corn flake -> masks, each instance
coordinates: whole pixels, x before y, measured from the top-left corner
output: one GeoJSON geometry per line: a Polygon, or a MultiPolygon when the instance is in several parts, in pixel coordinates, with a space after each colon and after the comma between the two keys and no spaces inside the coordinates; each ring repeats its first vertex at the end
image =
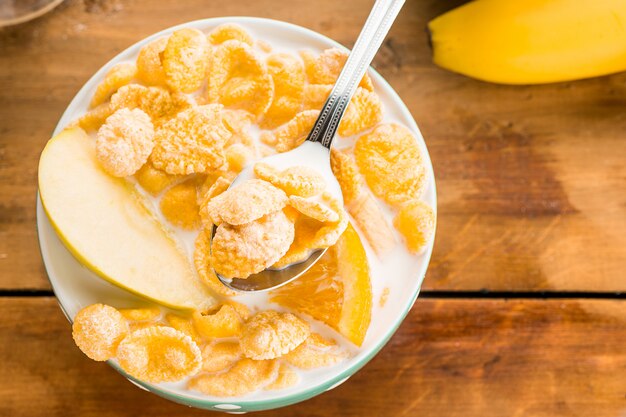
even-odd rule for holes
{"type": "Polygon", "coordinates": [[[230,306],[235,310],[242,320],[247,320],[250,316],[250,309],[244,304],[231,300],[225,300],[224,303],[230,306]]]}
{"type": "Polygon", "coordinates": [[[255,118],[255,116],[245,110],[229,109],[222,110],[222,114],[224,125],[232,134],[226,145],[241,144],[246,146],[253,150],[255,146],[255,143],[253,138],[249,131],[251,125],[255,118]]]}
{"type": "Polygon", "coordinates": [[[266,181],[255,179],[251,179],[228,189],[228,190],[210,200],[207,205],[206,210],[208,216],[214,224],[219,225],[224,222],[230,225],[242,225],[251,222],[268,214],[282,209],[286,204],[287,198],[284,192],[266,181]]]}
{"type": "Polygon", "coordinates": [[[229,187],[232,181],[230,178],[224,176],[220,176],[213,183],[207,191],[203,195],[199,204],[199,212],[200,218],[203,224],[212,224],[212,221],[209,215],[208,209],[208,205],[213,198],[221,194],[226,191],[229,187]]]}
{"type": "Polygon", "coordinates": [[[254,221],[240,226],[234,226],[223,224],[219,226],[213,240],[211,258],[211,262],[216,272],[227,278],[246,278],[252,274],[260,272],[275,263],[286,253],[294,238],[294,225],[282,211],[277,211],[254,221]]]}
{"type": "Polygon", "coordinates": [[[137,69],[137,75],[139,79],[149,85],[166,85],[166,77],[161,60],[161,57],[167,45],[168,41],[168,37],[161,37],[142,47],[138,55],[136,63],[137,69]]]}
{"type": "Polygon", "coordinates": [[[251,147],[244,145],[240,143],[234,143],[226,148],[225,155],[229,170],[237,173],[241,172],[246,165],[252,161],[255,157],[254,151],[251,147]]]}
{"type": "Polygon", "coordinates": [[[200,346],[204,341],[203,337],[200,335],[194,326],[193,322],[190,317],[171,313],[166,315],[166,320],[169,325],[180,332],[184,333],[191,338],[194,342],[200,346]]]}
{"type": "Polygon", "coordinates": [[[328,195],[323,195],[323,199],[329,204],[330,209],[337,213],[339,216],[339,220],[335,222],[324,222],[321,228],[317,231],[314,239],[312,243],[312,248],[325,248],[334,245],[345,230],[348,224],[348,217],[339,201],[328,195]]]}
{"type": "Polygon", "coordinates": [[[365,191],[360,194],[360,196],[347,207],[348,211],[358,227],[372,248],[379,257],[387,253],[395,246],[396,242],[393,232],[386,219],[384,214],[376,201],[369,191],[365,191]]]}
{"type": "Polygon", "coordinates": [[[275,360],[258,361],[245,358],[242,359],[226,372],[215,374],[202,374],[190,380],[188,384],[188,388],[210,395],[222,397],[227,397],[240,396],[251,393],[260,389],[272,382],[276,377],[278,370],[278,364],[275,360]]]}
{"type": "Polygon", "coordinates": [[[278,390],[287,388],[291,387],[295,385],[299,382],[300,378],[298,374],[287,364],[281,363],[278,370],[278,374],[275,381],[265,387],[266,390],[278,390]]]}
{"type": "Polygon", "coordinates": [[[333,148],[331,151],[331,168],[336,178],[340,185],[345,204],[348,206],[361,194],[362,183],[362,179],[355,161],[353,157],[349,155],[344,151],[333,148]]]}
{"type": "Polygon", "coordinates": [[[328,98],[332,90],[333,85],[321,84],[309,84],[305,86],[304,93],[303,110],[321,110],[323,106],[328,98]]]}
{"type": "Polygon", "coordinates": [[[265,53],[271,53],[273,48],[272,45],[267,42],[263,40],[258,40],[255,42],[255,46],[261,51],[265,53]]]}
{"type": "MultiPolygon", "coordinates": [[[[307,217],[303,217],[295,219],[295,237],[287,252],[273,265],[273,268],[282,268],[292,264],[298,263],[307,260],[313,250],[318,249],[315,245],[316,243],[316,235],[322,226],[322,224],[317,221],[307,217]]],[[[294,208],[293,210],[300,214],[294,208]]]]}
{"type": "Polygon", "coordinates": [[[241,350],[238,342],[228,341],[206,345],[202,350],[203,361],[202,366],[202,371],[212,373],[222,371],[229,368],[241,359],[241,350]]]}
{"type": "Polygon", "coordinates": [[[165,170],[168,174],[186,174],[208,172],[218,169],[225,164],[224,149],[224,144],[230,136],[230,132],[224,127],[220,113],[221,105],[206,105],[188,109],[180,113],[174,118],[167,122],[156,131],[156,144],[151,159],[156,168],[165,170]]]}
{"type": "Polygon", "coordinates": [[[280,175],[280,171],[275,167],[269,164],[263,162],[255,163],[253,170],[255,175],[260,179],[268,182],[274,185],[280,175]]]}
{"type": "Polygon", "coordinates": [[[199,89],[203,82],[207,69],[207,44],[205,35],[197,29],[189,28],[185,28],[176,31],[171,35],[163,52],[163,57],[162,62],[167,84],[172,90],[184,93],[191,93],[199,89]]]}
{"type": "Polygon", "coordinates": [[[328,207],[319,201],[311,200],[293,195],[289,199],[289,204],[301,213],[320,222],[337,222],[339,219],[339,214],[328,207]]]}
{"type": "Polygon", "coordinates": [[[236,178],[237,174],[229,171],[218,170],[211,173],[206,176],[199,190],[199,201],[201,205],[205,199],[210,199],[220,194],[228,188],[232,181],[236,178]]]}
{"type": "MultiPolygon", "coordinates": [[[[312,52],[305,50],[300,53],[305,65],[305,69],[310,84],[329,84],[331,85],[335,83],[348,57],[348,53],[338,48],[330,48],[322,52],[319,56],[315,57],[312,52]]],[[[373,86],[370,77],[366,74],[361,81],[359,86],[373,92],[373,86]]]]}
{"type": "Polygon", "coordinates": [[[72,127],[73,125],[77,125],[86,131],[90,131],[97,130],[104,124],[106,120],[113,112],[113,111],[109,103],[104,103],[90,110],[82,116],[74,123],[71,124],[67,127],[72,127]]]}
{"type": "MultiPolygon", "coordinates": [[[[382,120],[382,104],[378,95],[371,91],[362,87],[359,87],[352,98],[340,123],[338,129],[338,134],[345,137],[351,136],[364,131],[373,127],[382,120]]],[[[312,109],[319,110],[322,108],[331,92],[333,87],[332,85],[318,84],[310,84],[305,87],[303,106],[304,110],[312,109]]]]}
{"type": "Polygon", "coordinates": [[[174,186],[165,192],[160,202],[160,208],[163,215],[170,223],[187,230],[196,230],[200,225],[199,206],[197,200],[197,187],[196,180],[192,178],[174,186]]]}
{"type": "Polygon", "coordinates": [[[223,304],[211,309],[203,311],[195,310],[192,316],[193,322],[199,334],[208,339],[216,338],[235,337],[240,335],[243,327],[242,318],[234,307],[229,304],[223,304]]]}
{"type": "Polygon", "coordinates": [[[277,144],[277,139],[273,132],[263,131],[259,136],[260,142],[268,146],[266,147],[269,151],[273,151],[271,152],[276,153],[276,151],[269,147],[273,147],[277,144]]]}
{"type": "Polygon", "coordinates": [[[104,125],[98,130],[96,142],[96,157],[106,172],[117,177],[124,177],[133,174],[145,164],[154,146],[154,128],[147,114],[138,109],[120,109],[108,118],[104,125]]]}
{"type": "Polygon", "coordinates": [[[351,136],[364,131],[373,127],[382,120],[382,104],[377,94],[360,87],[357,90],[352,98],[340,123],[338,129],[339,135],[346,137],[351,136]]]}
{"type": "Polygon", "coordinates": [[[211,230],[206,229],[201,231],[196,240],[194,252],[194,265],[202,282],[212,291],[223,296],[232,296],[236,294],[236,291],[231,290],[220,282],[216,275],[210,262],[211,244],[210,236],[211,230]]]}
{"type": "Polygon", "coordinates": [[[394,220],[394,224],[396,228],[404,237],[407,248],[413,253],[419,253],[423,251],[427,244],[432,239],[435,229],[435,215],[433,209],[427,204],[418,200],[413,200],[405,203],[401,206],[399,211],[394,220]]]}
{"type": "Polygon", "coordinates": [[[91,109],[105,102],[121,87],[131,82],[135,78],[137,71],[135,64],[131,63],[120,63],[111,68],[111,69],[107,74],[104,79],[97,87],[90,104],[91,109]]]}
{"type": "Polygon", "coordinates": [[[155,196],[161,193],[165,189],[177,181],[179,177],[168,174],[165,172],[154,167],[150,160],[140,168],[135,174],[135,178],[141,187],[149,193],[155,196]]]}
{"type": "Polygon", "coordinates": [[[93,304],[80,310],[74,318],[72,330],[73,339],[82,352],[90,358],[96,361],[105,361],[115,356],[116,349],[121,341],[129,333],[129,328],[126,320],[120,312],[111,306],[100,304],[93,304]]]}
{"type": "Polygon", "coordinates": [[[312,129],[319,114],[319,110],[306,110],[299,113],[291,120],[273,133],[273,141],[278,152],[285,152],[295,148],[304,142],[312,129]]]}
{"type": "Polygon", "coordinates": [[[209,33],[208,37],[208,41],[214,45],[218,45],[226,41],[231,40],[236,40],[252,46],[254,42],[250,34],[243,28],[237,24],[233,24],[227,23],[219,26],[209,33]]]}
{"type": "Polygon", "coordinates": [[[303,197],[312,197],[322,192],[325,188],[326,184],[323,178],[318,172],[311,168],[304,166],[297,166],[289,167],[281,172],[267,163],[255,163],[254,169],[255,175],[261,179],[269,182],[273,185],[283,190],[287,195],[291,195],[303,197]]]}
{"type": "Polygon", "coordinates": [[[320,335],[316,333],[312,333],[309,338],[298,347],[283,357],[284,360],[291,365],[301,369],[312,369],[330,366],[335,364],[346,358],[345,353],[339,351],[338,347],[334,341],[325,339],[320,335]]]}
{"type": "Polygon", "coordinates": [[[127,320],[137,322],[153,322],[161,318],[162,313],[160,309],[155,307],[153,308],[145,307],[147,308],[132,308],[120,309],[119,311],[127,320]]]}
{"type": "Polygon", "coordinates": [[[216,47],[211,59],[209,70],[207,94],[210,103],[220,103],[228,107],[246,110],[259,118],[267,111],[271,104],[274,93],[274,85],[266,66],[248,44],[235,40],[228,40],[216,47]]]}
{"type": "Polygon", "coordinates": [[[407,201],[420,198],[426,184],[425,169],[417,142],[412,133],[405,127],[395,124],[385,124],[379,126],[369,133],[362,136],[356,141],[354,151],[356,162],[368,185],[374,194],[391,205],[398,206],[407,201]]]}
{"type": "Polygon", "coordinates": [[[258,313],[248,320],[244,328],[240,342],[243,355],[249,358],[257,360],[264,360],[277,358],[291,351],[301,344],[310,334],[309,324],[290,313],[280,313],[270,310],[258,313]]]}
{"type": "Polygon", "coordinates": [[[193,101],[184,95],[177,93],[172,94],[166,89],[162,87],[148,87],[137,84],[131,84],[122,87],[112,96],[110,104],[113,111],[123,108],[133,109],[138,108],[142,110],[150,116],[155,126],[159,126],[183,110],[193,106],[193,101]]]}
{"type": "Polygon", "coordinates": [[[132,376],[145,381],[154,383],[176,381],[192,375],[198,372],[202,363],[201,351],[193,340],[188,336],[172,328],[161,326],[155,326],[143,329],[136,330],[124,339],[117,349],[117,358],[122,369],[132,376]]]}
{"type": "Polygon", "coordinates": [[[274,128],[290,120],[297,114],[301,107],[303,99],[305,81],[305,73],[301,60],[289,54],[283,53],[270,55],[267,59],[267,65],[274,84],[274,95],[273,100],[261,123],[261,127],[266,128],[274,128]]]}

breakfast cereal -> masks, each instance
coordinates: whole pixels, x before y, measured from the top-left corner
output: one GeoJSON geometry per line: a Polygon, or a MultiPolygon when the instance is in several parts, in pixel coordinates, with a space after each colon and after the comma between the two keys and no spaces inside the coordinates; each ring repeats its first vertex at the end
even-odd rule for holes
{"type": "Polygon", "coordinates": [[[170,174],[183,174],[202,173],[220,168],[225,164],[224,143],[230,136],[230,132],[224,127],[220,113],[222,106],[211,104],[190,108],[180,113],[156,130],[156,144],[151,157],[154,166],[165,171],[170,174]]]}
{"type": "Polygon", "coordinates": [[[162,314],[161,310],[156,307],[148,307],[144,308],[131,308],[119,309],[119,311],[126,320],[138,322],[152,322],[156,321],[161,318],[162,314]]]}
{"type": "Polygon", "coordinates": [[[154,128],[147,114],[138,109],[120,109],[110,116],[98,131],[96,142],[96,157],[106,172],[115,177],[125,177],[133,174],[145,164],[154,147],[154,128]]]}
{"type": "Polygon", "coordinates": [[[257,163],[254,167],[254,172],[257,177],[268,182],[284,191],[289,196],[311,197],[319,194],[325,189],[326,184],[323,178],[318,172],[311,168],[304,166],[294,166],[281,171],[265,163],[257,163]]]}
{"type": "Polygon", "coordinates": [[[206,210],[209,217],[215,225],[219,225],[223,222],[235,226],[247,224],[264,216],[282,209],[287,204],[287,198],[284,192],[265,181],[257,179],[251,179],[230,188],[224,192],[210,200],[206,210]]]}
{"type": "Polygon", "coordinates": [[[285,152],[293,149],[303,143],[312,129],[319,114],[319,110],[307,110],[297,114],[293,119],[275,131],[274,131],[272,140],[268,140],[269,143],[274,142],[277,152],[285,152]]]}
{"type": "MultiPolygon", "coordinates": [[[[310,51],[307,50],[301,51],[300,55],[304,61],[309,84],[334,84],[338,77],[348,57],[348,53],[337,48],[328,48],[320,54],[316,56],[310,51]]],[[[366,74],[361,81],[359,86],[373,92],[373,86],[370,77],[366,74]]]]}
{"type": "Polygon", "coordinates": [[[267,59],[267,66],[274,84],[274,97],[270,106],[260,124],[264,128],[274,128],[290,120],[297,114],[300,109],[303,98],[305,82],[305,74],[302,62],[299,58],[286,53],[272,54],[267,59]]]}
{"type": "Polygon", "coordinates": [[[252,37],[250,35],[245,29],[238,25],[234,24],[222,24],[214,29],[209,33],[208,38],[209,42],[215,45],[220,44],[228,40],[236,40],[252,46],[254,42],[252,37]]]}
{"type": "Polygon", "coordinates": [[[160,202],[160,209],[163,215],[170,223],[187,230],[194,230],[198,228],[200,224],[200,218],[197,194],[197,180],[192,178],[173,186],[166,191],[163,195],[160,202]]]}
{"type": "Polygon", "coordinates": [[[212,373],[226,370],[236,363],[241,357],[241,349],[238,341],[223,341],[205,345],[202,349],[202,356],[203,360],[202,365],[202,371],[212,373]]]}
{"type": "Polygon", "coordinates": [[[332,90],[333,86],[332,84],[307,84],[304,89],[304,93],[303,110],[320,110],[323,106],[330,94],[332,90]]]}
{"type": "Polygon", "coordinates": [[[417,200],[411,200],[402,205],[398,213],[394,219],[394,224],[398,231],[404,236],[406,245],[409,250],[414,253],[420,253],[431,239],[434,233],[435,227],[435,216],[432,208],[424,202],[417,200]]]}
{"type": "Polygon", "coordinates": [[[234,307],[229,304],[222,304],[212,309],[204,311],[195,310],[192,316],[193,323],[199,334],[208,339],[216,338],[235,337],[241,334],[243,326],[242,318],[234,307]]]}
{"type": "Polygon", "coordinates": [[[211,373],[203,373],[191,379],[188,384],[189,388],[203,393],[209,395],[224,397],[240,396],[254,392],[266,386],[276,378],[278,371],[279,364],[274,360],[264,360],[260,361],[244,358],[239,361],[231,368],[225,372],[213,374],[211,373]]]}
{"type": "Polygon", "coordinates": [[[138,108],[142,110],[150,116],[154,124],[158,127],[165,121],[174,116],[181,111],[185,109],[193,106],[193,100],[185,96],[178,93],[170,93],[165,87],[151,86],[145,86],[138,84],[130,84],[122,87],[111,97],[110,104],[112,112],[124,108],[133,109],[138,108]]]}
{"type": "Polygon", "coordinates": [[[360,133],[377,125],[382,119],[382,105],[380,99],[377,94],[364,88],[359,87],[352,98],[340,123],[338,129],[339,136],[351,136],[360,133]]]}
{"type": "Polygon", "coordinates": [[[121,87],[131,82],[135,77],[138,71],[134,63],[120,63],[111,68],[102,82],[98,85],[90,103],[90,107],[95,107],[107,101],[113,93],[114,93],[121,87]]]}
{"type": "Polygon", "coordinates": [[[168,37],[162,37],[153,41],[141,48],[136,61],[137,69],[137,77],[142,81],[149,85],[160,85],[162,86],[166,84],[166,75],[161,61],[161,57],[168,43],[168,37]]]}
{"type": "Polygon", "coordinates": [[[302,369],[311,369],[329,366],[333,365],[345,358],[344,355],[338,348],[336,342],[324,338],[320,335],[316,333],[312,333],[301,345],[284,356],[284,360],[292,366],[302,369]]]}
{"type": "Polygon", "coordinates": [[[269,310],[258,313],[246,322],[240,342],[243,355],[251,359],[260,360],[274,359],[283,356],[297,347],[310,335],[310,329],[308,324],[294,315],[289,313],[279,313],[275,311],[269,310]]]}
{"type": "Polygon", "coordinates": [[[408,200],[417,199],[422,195],[425,185],[425,170],[417,143],[412,133],[406,128],[397,124],[383,124],[375,128],[372,132],[359,137],[355,144],[354,149],[355,158],[358,166],[372,192],[392,206],[398,206],[408,200]]]}
{"type": "Polygon", "coordinates": [[[297,384],[300,380],[300,376],[289,365],[285,363],[281,363],[278,369],[278,373],[275,381],[266,386],[264,390],[278,390],[288,388],[293,386],[297,384]]]}
{"type": "Polygon", "coordinates": [[[207,94],[209,102],[222,104],[228,107],[246,110],[253,114],[258,118],[262,117],[271,105],[274,94],[274,87],[272,79],[264,62],[262,62],[250,46],[245,43],[235,40],[227,40],[216,47],[211,57],[209,69],[207,94]]]}
{"type": "Polygon", "coordinates": [[[116,357],[123,370],[134,377],[149,382],[158,382],[177,381],[194,374],[198,372],[202,363],[201,351],[195,342],[188,336],[181,332],[169,327],[155,326],[134,331],[119,344],[116,357]]]}
{"type": "Polygon", "coordinates": [[[321,202],[319,201],[307,199],[293,194],[289,199],[289,204],[301,213],[320,222],[329,222],[331,223],[339,221],[339,214],[321,202]]]}
{"type": "MultiPolygon", "coordinates": [[[[349,54],[336,47],[317,54],[304,50],[298,55],[273,49],[237,24],[222,24],[206,34],[196,29],[181,29],[143,45],[136,60],[115,65],[96,88],[88,111],[74,123],[94,136],[99,164],[112,176],[129,178],[129,185],[138,187],[159,221],[167,220],[164,230],[193,238],[193,265],[201,282],[217,297],[212,306],[192,311],[175,311],[153,307],[116,309],[99,303],[85,308],[74,317],[73,336],[79,348],[92,360],[115,360],[130,376],[152,383],[182,381],[187,389],[215,397],[243,396],[261,390],[282,390],[297,385],[310,370],[335,365],[352,355],[346,344],[362,347],[372,318],[373,294],[369,260],[361,239],[365,238],[380,260],[396,248],[404,253],[421,253],[434,236],[435,210],[419,199],[426,186],[426,170],[413,133],[399,124],[382,123],[384,109],[368,75],[363,77],[338,128],[340,150],[331,149],[330,166],[340,186],[345,204],[328,192],[328,184],[319,171],[305,166],[276,166],[258,161],[261,157],[294,149],[306,140],[349,54]],[[316,250],[329,249],[300,278],[270,292],[267,301],[253,302],[222,284],[217,276],[245,279],[268,268],[279,269],[304,261],[316,250]],[[311,331],[310,325],[331,327],[341,343],[311,331]],[[253,165],[254,178],[231,183],[247,165],[253,165]]],[[[389,286],[378,297],[379,309],[387,301],[389,286]]]]}
{"type": "Polygon", "coordinates": [[[184,93],[192,93],[202,85],[207,69],[206,51],[207,45],[206,37],[201,31],[191,28],[186,28],[175,31],[169,38],[167,44],[162,54],[162,63],[167,84],[172,90],[184,93]]]}
{"type": "Polygon", "coordinates": [[[279,210],[251,222],[238,226],[227,224],[222,224],[218,227],[212,242],[210,261],[216,272],[227,278],[245,278],[251,275],[262,271],[276,262],[286,253],[294,238],[294,225],[283,212],[279,210]]]}
{"type": "Polygon", "coordinates": [[[154,196],[159,194],[168,187],[176,182],[180,177],[168,174],[160,169],[155,168],[151,161],[149,160],[134,174],[135,178],[140,186],[149,193],[154,196]]]}
{"type": "Polygon", "coordinates": [[[129,328],[126,320],[122,314],[114,308],[107,305],[99,304],[94,304],[81,309],[74,318],[72,329],[73,339],[82,352],[90,358],[97,361],[105,361],[114,356],[119,343],[124,339],[129,331],[129,328]]]}
{"type": "Polygon", "coordinates": [[[210,229],[204,229],[199,234],[195,241],[194,258],[194,265],[199,276],[202,282],[212,291],[222,296],[234,296],[236,293],[221,283],[217,277],[211,264],[210,256],[211,252],[211,244],[210,229]]]}
{"type": "Polygon", "coordinates": [[[243,170],[243,168],[255,158],[254,150],[250,147],[240,143],[234,143],[226,148],[225,155],[229,170],[238,173],[243,170]]]}
{"type": "Polygon", "coordinates": [[[166,314],[165,318],[168,325],[190,337],[199,347],[205,342],[205,340],[196,329],[190,317],[172,313],[168,313],[170,314],[166,314]]]}

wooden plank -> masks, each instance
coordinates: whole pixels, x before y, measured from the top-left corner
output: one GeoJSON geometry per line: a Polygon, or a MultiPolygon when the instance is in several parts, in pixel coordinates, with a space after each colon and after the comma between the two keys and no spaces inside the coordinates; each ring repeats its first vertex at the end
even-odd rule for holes
{"type": "MultiPolygon", "coordinates": [[[[405,415],[498,417],[505,416],[621,416],[626,409],[625,391],[626,383],[626,305],[624,301],[597,300],[593,301],[573,300],[442,300],[420,299],[398,332],[377,357],[360,372],[338,388],[311,400],[285,409],[259,415],[304,416],[321,416],[332,415],[355,416],[405,415]]],[[[0,324],[0,354],[3,359],[0,386],[0,415],[18,417],[41,415],[53,416],[200,416],[206,413],[170,403],[131,385],[107,365],[89,360],[73,345],[69,325],[52,298],[0,299],[0,316],[6,318],[0,324]]]]}
{"type": "MultiPolygon", "coordinates": [[[[490,85],[440,70],[432,64],[424,28],[427,21],[463,1],[453,0],[436,2],[408,1],[374,63],[400,94],[416,118],[427,140],[437,175],[440,206],[436,246],[425,289],[456,290],[527,290],[626,291],[626,142],[622,139],[626,126],[626,74],[622,74],[590,80],[544,86],[518,87],[490,85]]],[[[309,27],[349,45],[357,34],[372,1],[294,0],[282,6],[271,0],[214,2],[206,0],[173,1],[125,0],[69,0],[52,13],[34,22],[0,31],[0,157],[0,289],[50,288],[38,259],[34,205],[38,156],[66,105],[90,75],[114,55],[137,40],[166,27],[202,17],[233,15],[249,15],[276,18],[309,27]]]]}

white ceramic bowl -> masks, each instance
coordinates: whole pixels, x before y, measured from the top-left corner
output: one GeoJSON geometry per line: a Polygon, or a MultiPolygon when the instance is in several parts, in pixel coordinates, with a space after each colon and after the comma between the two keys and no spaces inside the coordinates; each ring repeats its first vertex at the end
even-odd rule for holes
{"type": "MultiPolygon", "coordinates": [[[[375,299],[372,321],[365,341],[355,356],[335,366],[308,372],[304,381],[292,388],[278,391],[264,391],[240,398],[216,398],[185,390],[182,384],[151,384],[133,379],[120,370],[115,361],[108,361],[112,366],[137,385],[156,394],[182,404],[205,409],[238,412],[272,409],[302,401],[329,390],[339,385],[367,363],[388,341],[414,304],[427,269],[432,250],[432,241],[424,254],[416,258],[414,263],[405,270],[393,272],[393,277],[382,276],[389,272],[373,269],[373,287],[380,292],[382,286],[389,286],[390,290],[387,303],[381,308],[375,299]]],[[[63,245],[53,230],[38,198],[37,205],[37,220],[41,252],[50,281],[62,309],[69,320],[83,307],[97,302],[106,303],[119,307],[141,305],[147,302],[102,280],[78,262],[63,245]]],[[[219,25],[228,22],[241,24],[257,39],[262,39],[274,46],[274,51],[294,52],[306,48],[319,52],[330,47],[342,47],[338,43],[313,31],[292,24],[267,19],[247,17],[226,17],[200,20],[173,27],[153,35],[131,46],[103,66],[84,86],[73,99],[56,127],[54,134],[58,133],[69,123],[85,112],[94,89],[110,68],[118,62],[134,60],[140,48],[148,42],[182,27],[193,27],[206,32],[219,25]]],[[[384,106],[384,122],[400,122],[414,132],[423,157],[429,184],[423,199],[436,209],[436,194],[433,170],[427,149],[417,125],[403,102],[387,82],[371,68],[369,73],[384,106]]]]}

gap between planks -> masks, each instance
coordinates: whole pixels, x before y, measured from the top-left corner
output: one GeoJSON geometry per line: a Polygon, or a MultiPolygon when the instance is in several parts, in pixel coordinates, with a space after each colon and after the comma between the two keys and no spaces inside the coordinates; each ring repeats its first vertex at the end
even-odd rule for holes
{"type": "MultiPolygon", "coordinates": [[[[571,291],[490,291],[486,290],[478,291],[454,291],[429,290],[420,292],[419,298],[430,299],[596,299],[619,300],[626,300],[626,292],[593,292],[571,291]]],[[[0,289],[0,297],[54,297],[54,292],[51,290],[29,289],[0,289]]]]}

